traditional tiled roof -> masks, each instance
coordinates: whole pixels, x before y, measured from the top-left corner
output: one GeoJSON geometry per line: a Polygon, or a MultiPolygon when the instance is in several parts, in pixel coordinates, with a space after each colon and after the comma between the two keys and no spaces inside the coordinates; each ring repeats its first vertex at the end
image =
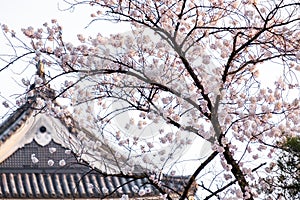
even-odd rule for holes
{"type": "MultiPolygon", "coordinates": [[[[129,198],[151,198],[160,196],[158,190],[154,189],[148,182],[147,178],[139,179],[133,179],[114,176],[103,177],[96,173],[90,173],[84,176],[80,173],[7,173],[1,173],[0,198],[51,198],[59,199],[64,198],[120,198],[124,195],[128,195],[129,198]],[[145,190],[145,194],[141,195],[138,193],[141,189],[145,190]]],[[[180,181],[173,181],[173,183],[168,183],[171,187],[180,181]]]]}
{"type": "MultiPolygon", "coordinates": [[[[116,176],[111,175],[105,176],[82,163],[78,163],[73,154],[69,154],[69,150],[52,141],[47,145],[43,147],[33,141],[33,142],[16,151],[13,155],[0,164],[0,198],[89,198],[119,198],[127,194],[129,198],[158,197],[160,192],[149,184],[149,180],[145,177],[137,177],[139,178],[116,176]],[[31,157],[34,154],[39,161],[35,163],[32,162],[31,157]],[[142,190],[146,192],[142,197],[138,192],[142,190]],[[64,160],[62,165],[60,160],[64,160]],[[50,165],[49,160],[53,161],[50,165]]],[[[167,178],[163,184],[167,187],[178,190],[182,190],[184,178],[180,177],[167,178]]]]}
{"type": "MultiPolygon", "coordinates": [[[[134,181],[125,186],[128,187],[121,187],[115,191],[116,188],[130,180],[124,178],[114,177],[107,177],[99,176],[99,174],[93,173],[84,176],[80,173],[10,173],[1,173],[1,179],[0,198],[71,198],[103,198],[107,197],[112,198],[120,197],[124,194],[128,194],[129,197],[138,196],[133,190],[134,185],[141,187],[146,180],[134,181]]],[[[151,196],[159,195],[157,191],[151,192],[151,196]]]]}
{"type": "MultiPolygon", "coordinates": [[[[78,161],[72,152],[66,148],[52,140],[46,145],[39,145],[34,138],[30,140],[27,137],[27,141],[31,141],[17,150],[0,164],[0,198],[5,199],[30,199],[34,198],[45,199],[81,198],[88,199],[95,198],[99,199],[106,198],[119,198],[126,194],[130,198],[139,199],[158,199],[160,192],[152,186],[148,178],[141,176],[131,176],[105,175],[98,171],[92,169],[87,165],[78,161]],[[146,192],[141,196],[141,190],[146,192]],[[34,163],[32,157],[37,159],[34,163]]],[[[25,123],[33,116],[33,110],[29,102],[15,111],[0,127],[0,147],[18,131],[23,128],[25,123]]],[[[161,184],[165,189],[170,188],[176,191],[182,191],[186,181],[186,177],[165,177],[161,184]]]]}
{"type": "Polygon", "coordinates": [[[28,97],[26,102],[13,112],[5,121],[0,124],[0,145],[8,138],[18,129],[22,126],[22,124],[26,122],[26,121],[31,115],[34,111],[37,108],[34,108],[37,97],[39,97],[45,99],[52,99],[55,95],[55,94],[54,90],[47,86],[45,88],[41,89],[35,89],[33,84],[31,87],[33,87],[32,90],[36,93],[33,97],[28,97]]]}

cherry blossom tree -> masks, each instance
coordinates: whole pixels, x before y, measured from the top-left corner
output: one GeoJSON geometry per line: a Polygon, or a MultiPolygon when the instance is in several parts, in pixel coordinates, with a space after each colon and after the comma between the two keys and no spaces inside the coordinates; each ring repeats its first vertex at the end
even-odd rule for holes
{"type": "MultiPolygon", "coordinates": [[[[23,105],[31,96],[37,103],[35,108],[60,118],[78,134],[82,158],[102,173],[112,173],[124,176],[139,176],[148,177],[151,184],[155,185],[166,199],[172,199],[170,192],[172,188],[166,189],[160,186],[163,174],[172,176],[181,173],[178,166],[189,166],[192,172],[184,188],[176,192],[179,199],[186,199],[195,182],[197,183],[196,198],[201,199],[282,199],[286,193],[279,191],[271,196],[267,191],[269,186],[264,179],[276,174],[276,163],[271,160],[281,148],[281,144],[289,138],[299,135],[299,122],[300,118],[298,77],[300,68],[300,3],[295,0],[286,1],[280,0],[207,0],[203,1],[183,0],[144,1],[126,0],[87,0],[83,1],[64,1],[67,10],[82,6],[91,6],[91,22],[95,25],[98,21],[105,20],[118,23],[130,23],[133,31],[104,37],[100,33],[93,38],[78,34],[79,45],[72,44],[64,38],[63,29],[55,19],[39,28],[30,27],[21,30],[26,37],[22,39],[6,25],[2,25],[3,32],[15,53],[0,57],[8,63],[1,67],[2,72],[18,61],[27,59],[32,67],[38,66],[38,72],[34,80],[20,79],[27,91],[17,99],[17,106],[23,105]],[[202,156],[193,158],[185,162],[180,157],[195,138],[201,138],[203,145],[195,149],[202,156]],[[55,95],[40,95],[49,91],[49,87],[56,89],[55,95]],[[53,100],[65,99],[65,105],[61,107],[53,100]],[[281,72],[279,77],[272,77],[273,71],[281,72]],[[272,82],[264,85],[264,81],[271,78],[272,82]],[[41,64],[49,73],[41,71],[41,64]]],[[[8,103],[4,101],[3,106],[9,107],[8,103]]]]}

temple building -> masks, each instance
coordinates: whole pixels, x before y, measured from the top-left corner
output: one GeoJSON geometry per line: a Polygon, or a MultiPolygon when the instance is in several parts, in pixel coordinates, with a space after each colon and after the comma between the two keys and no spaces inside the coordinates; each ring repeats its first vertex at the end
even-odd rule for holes
{"type": "MultiPolygon", "coordinates": [[[[102,173],[103,169],[100,170],[91,166],[81,158],[75,148],[76,144],[71,142],[76,140],[75,134],[70,128],[65,121],[34,109],[35,99],[31,99],[15,111],[4,121],[0,127],[0,199],[121,199],[162,199],[159,189],[154,187],[150,179],[144,176],[139,177],[123,176],[102,173]]],[[[188,179],[185,177],[165,177],[162,183],[162,188],[182,192],[188,179]]],[[[46,91],[42,97],[49,96],[49,91],[46,91]]],[[[176,191],[173,196],[176,197],[176,191]]]]}

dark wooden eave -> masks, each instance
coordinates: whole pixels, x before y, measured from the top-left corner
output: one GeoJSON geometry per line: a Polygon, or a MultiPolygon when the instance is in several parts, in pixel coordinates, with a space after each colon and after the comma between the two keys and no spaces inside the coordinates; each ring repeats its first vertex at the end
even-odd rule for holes
{"type": "Polygon", "coordinates": [[[32,107],[33,102],[28,102],[24,104],[16,110],[1,124],[0,129],[0,144],[4,142],[9,137],[23,124],[30,115],[33,112],[32,107]]]}

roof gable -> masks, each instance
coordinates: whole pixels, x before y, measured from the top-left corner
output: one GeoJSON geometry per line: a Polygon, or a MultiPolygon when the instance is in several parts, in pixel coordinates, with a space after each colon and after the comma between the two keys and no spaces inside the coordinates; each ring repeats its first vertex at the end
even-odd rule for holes
{"type": "MultiPolygon", "coordinates": [[[[27,106],[26,109],[20,109],[0,127],[0,136],[1,140],[0,147],[0,198],[50,198],[54,199],[63,198],[119,198],[123,195],[136,199],[159,199],[160,193],[151,183],[147,177],[143,176],[107,175],[96,169],[92,169],[85,163],[78,162],[76,151],[78,148],[74,134],[69,132],[68,127],[59,119],[43,114],[37,114],[27,106]],[[143,196],[138,195],[141,190],[147,191],[143,196]]],[[[182,191],[184,185],[187,180],[185,177],[166,177],[162,182],[164,189],[171,188],[175,191],[182,191]]],[[[95,159],[102,158],[96,156],[95,159]]]]}
{"type": "Polygon", "coordinates": [[[21,114],[17,113],[19,118],[14,118],[10,125],[5,124],[6,129],[1,133],[0,156],[0,163],[11,155],[20,148],[27,144],[31,143],[33,141],[42,146],[48,145],[52,140],[57,143],[65,147],[69,145],[66,139],[70,134],[67,128],[62,124],[60,120],[45,114],[36,114],[33,112],[25,111],[21,114]]]}
{"type": "Polygon", "coordinates": [[[82,167],[78,164],[77,160],[72,152],[68,149],[63,147],[59,144],[51,140],[47,145],[43,146],[39,145],[34,139],[32,142],[19,149],[15,152],[9,157],[0,164],[0,172],[32,172],[36,173],[41,172],[46,173],[56,171],[56,172],[63,171],[67,169],[76,169],[79,173],[78,169],[82,167]]]}

